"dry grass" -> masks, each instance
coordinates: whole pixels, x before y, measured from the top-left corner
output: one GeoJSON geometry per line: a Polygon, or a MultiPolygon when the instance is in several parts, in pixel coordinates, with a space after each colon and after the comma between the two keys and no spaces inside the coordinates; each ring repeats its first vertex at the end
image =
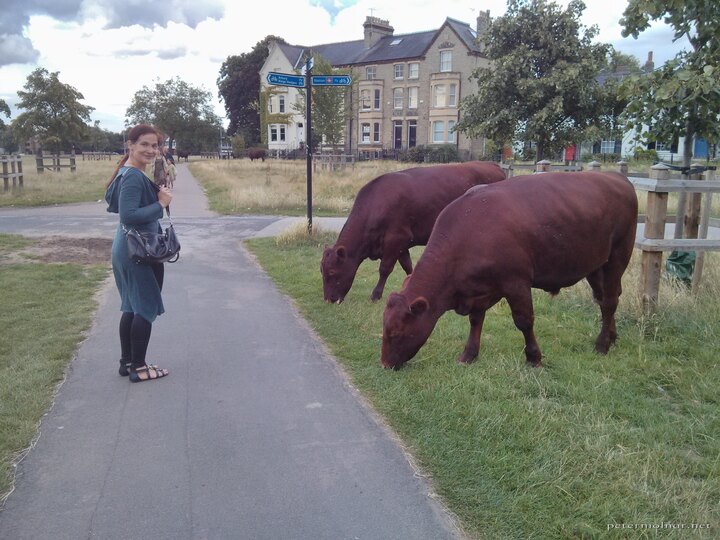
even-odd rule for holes
{"type": "Polygon", "coordinates": [[[105,186],[116,165],[117,160],[107,161],[83,161],[81,156],[77,157],[76,164],[77,168],[76,172],[71,172],[68,167],[58,172],[52,171],[46,171],[41,174],[37,173],[34,156],[25,155],[23,159],[23,188],[11,189],[6,192],[0,189],[0,206],[40,206],[54,204],[95,201],[103,197],[105,190],[105,186]]]}
{"type": "MultiPolygon", "coordinates": [[[[292,215],[304,215],[306,211],[306,195],[307,189],[305,161],[268,160],[264,162],[254,162],[244,159],[228,161],[209,160],[192,162],[188,165],[193,175],[203,183],[209,196],[211,209],[224,214],[261,213],[292,215]]],[[[312,175],[313,211],[314,215],[346,215],[351,209],[355,195],[362,186],[374,178],[386,172],[408,168],[414,165],[390,161],[361,162],[342,171],[314,171],[312,175]]]]}

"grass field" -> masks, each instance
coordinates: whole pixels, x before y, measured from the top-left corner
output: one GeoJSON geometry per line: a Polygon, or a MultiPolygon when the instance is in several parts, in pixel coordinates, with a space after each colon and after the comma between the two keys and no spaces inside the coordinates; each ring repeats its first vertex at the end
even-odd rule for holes
{"type": "Polygon", "coordinates": [[[95,294],[108,272],[108,265],[46,264],[22,252],[38,242],[17,236],[0,234],[0,282],[2,286],[0,308],[0,325],[2,332],[0,343],[0,502],[10,488],[13,475],[13,463],[28,446],[36,435],[39,420],[51,404],[55,387],[62,379],[65,370],[90,324],[96,304],[95,294]]]}
{"type": "MultiPolygon", "coordinates": [[[[618,315],[619,342],[606,357],[593,353],[593,343],[599,328],[599,312],[584,281],[553,299],[542,292],[535,292],[536,332],[548,368],[534,369],[524,366],[523,341],[504,302],[492,309],[486,318],[479,359],[469,367],[456,364],[469,330],[467,318],[447,312],[417,357],[398,373],[381,369],[379,359],[384,301],[372,304],[367,300],[377,278],[377,263],[365,262],[346,301],[340,305],[323,303],[319,264],[322,243],[333,240],[330,235],[312,242],[277,242],[272,239],[248,240],[247,245],[284,293],[288,294],[351,376],[353,382],[391,424],[431,478],[435,488],[471,536],[479,538],[655,538],[661,523],[712,526],[695,532],[696,537],[716,538],[720,521],[720,422],[717,344],[720,337],[720,298],[717,260],[711,264],[703,294],[697,298],[665,281],[661,289],[661,312],[649,320],[642,318],[638,294],[639,262],[636,257],[624,279],[624,292],[618,315]],[[622,524],[639,527],[633,530],[611,529],[622,524]]],[[[392,274],[385,293],[399,289],[403,275],[399,269],[392,274]]],[[[688,538],[688,530],[665,529],[662,538],[688,538]]]]}

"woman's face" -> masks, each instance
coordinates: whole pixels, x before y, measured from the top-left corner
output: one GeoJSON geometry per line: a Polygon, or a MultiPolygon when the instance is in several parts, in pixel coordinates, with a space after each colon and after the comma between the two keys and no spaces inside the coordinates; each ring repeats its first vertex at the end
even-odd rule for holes
{"type": "Polygon", "coordinates": [[[157,136],[152,133],[141,135],[135,143],[129,142],[129,158],[135,163],[144,167],[154,161],[156,157],[158,149],[158,143],[157,136]]]}

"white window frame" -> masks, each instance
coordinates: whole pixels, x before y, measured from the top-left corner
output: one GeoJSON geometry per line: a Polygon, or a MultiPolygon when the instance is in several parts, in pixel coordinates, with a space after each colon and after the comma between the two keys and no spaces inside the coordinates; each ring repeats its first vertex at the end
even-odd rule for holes
{"type": "Polygon", "coordinates": [[[440,51],[440,72],[448,72],[452,71],[452,51],[448,50],[444,51],[440,51]]]}
{"type": "Polygon", "coordinates": [[[438,84],[433,86],[432,90],[433,104],[433,108],[442,108],[446,107],[446,89],[444,84],[438,84]]]}
{"type": "Polygon", "coordinates": [[[380,141],[380,123],[376,121],[373,125],[373,142],[375,143],[379,143],[380,141]]]}
{"type": "Polygon", "coordinates": [[[366,80],[374,80],[378,77],[377,76],[376,66],[367,66],[366,69],[366,80]]]}
{"type": "Polygon", "coordinates": [[[371,110],[370,91],[369,89],[364,89],[360,91],[360,111],[367,111],[371,110]]]}
{"type": "Polygon", "coordinates": [[[408,64],[408,79],[418,79],[419,77],[419,63],[417,62],[413,62],[408,64]]]}
{"type": "Polygon", "coordinates": [[[278,138],[278,134],[277,125],[275,124],[271,124],[267,127],[269,127],[269,138],[270,142],[277,142],[278,138]]]}
{"type": "Polygon", "coordinates": [[[379,89],[374,89],[373,104],[373,109],[378,110],[382,109],[382,97],[381,90],[379,89]]]}
{"type": "Polygon", "coordinates": [[[361,124],[361,136],[360,140],[361,144],[370,144],[370,124],[369,122],[365,122],[361,124]]]}
{"type": "Polygon", "coordinates": [[[447,123],[447,142],[450,143],[456,143],[457,141],[457,133],[453,131],[454,128],[456,124],[456,120],[449,120],[447,123]]]}
{"type": "Polygon", "coordinates": [[[614,153],[615,149],[615,140],[601,140],[600,147],[600,153],[603,154],[610,154],[614,153]]]}
{"type": "Polygon", "coordinates": [[[281,142],[285,142],[286,140],[286,125],[284,124],[279,124],[279,141],[281,142]]]}
{"type": "Polygon", "coordinates": [[[393,88],[393,108],[397,110],[403,109],[404,95],[404,88],[393,88]]]}
{"type": "Polygon", "coordinates": [[[279,109],[279,113],[284,113],[285,111],[285,96],[281,95],[279,97],[278,95],[279,109]]]}
{"type": "Polygon", "coordinates": [[[419,87],[408,87],[408,109],[418,109],[418,103],[419,87]]]}
{"type": "Polygon", "coordinates": [[[271,95],[268,99],[268,111],[271,115],[273,112],[273,103],[274,99],[271,95]]]}
{"type": "Polygon", "coordinates": [[[451,83],[449,86],[449,92],[447,98],[447,103],[449,107],[457,107],[457,84],[451,83]]]}
{"type": "Polygon", "coordinates": [[[396,80],[400,80],[404,79],[404,64],[395,64],[394,67],[394,79],[396,80]]]}
{"type": "Polygon", "coordinates": [[[434,144],[440,144],[445,142],[445,122],[440,120],[432,122],[432,139],[434,144]]]}

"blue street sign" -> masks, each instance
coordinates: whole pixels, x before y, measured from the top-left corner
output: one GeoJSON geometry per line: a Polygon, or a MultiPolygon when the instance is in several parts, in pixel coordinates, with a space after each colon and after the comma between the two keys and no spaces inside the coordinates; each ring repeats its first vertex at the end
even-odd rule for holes
{"type": "Polygon", "coordinates": [[[351,77],[348,75],[335,76],[333,75],[312,75],[311,78],[311,84],[315,86],[347,86],[351,84],[351,77]]]}
{"type": "Polygon", "coordinates": [[[297,87],[305,87],[305,77],[297,75],[280,73],[274,72],[269,72],[266,78],[268,83],[272,85],[279,85],[297,87]]]}

